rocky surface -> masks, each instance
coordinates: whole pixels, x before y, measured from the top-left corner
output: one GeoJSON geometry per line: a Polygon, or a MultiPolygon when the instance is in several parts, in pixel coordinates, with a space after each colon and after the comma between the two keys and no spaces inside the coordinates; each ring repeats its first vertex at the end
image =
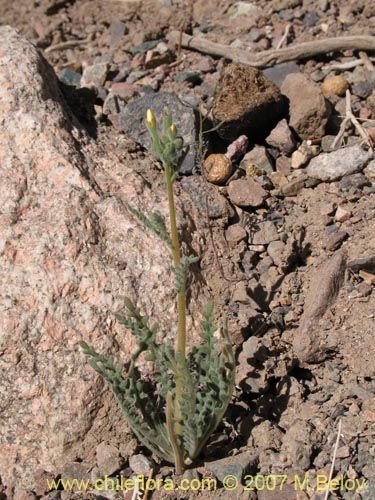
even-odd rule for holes
{"type": "MultiPolygon", "coordinates": [[[[33,470],[56,471],[77,457],[88,457],[106,429],[96,430],[95,420],[104,412],[118,419],[117,407],[101,381],[85,365],[78,341],[85,339],[104,351],[120,350],[127,354],[135,343],[114,320],[114,313],[120,309],[123,295],[128,295],[142,307],[161,317],[160,327],[170,333],[169,322],[161,320],[170,312],[170,293],[169,264],[163,257],[166,248],[157,240],[150,249],[149,237],[127,211],[128,202],[147,211],[156,208],[166,212],[165,197],[156,202],[157,193],[155,185],[152,193],[142,177],[115,155],[105,152],[93,144],[64,101],[52,69],[31,44],[9,27],[1,27],[0,32],[1,48],[1,122],[5,123],[0,140],[2,198],[1,233],[2,312],[1,317],[1,414],[2,418],[0,467],[3,481],[10,484],[21,478],[24,487],[33,486],[33,470]],[[158,283],[161,300],[155,302],[149,292],[158,283]]],[[[126,423],[120,419],[114,434],[128,435],[126,423]]],[[[133,451],[132,439],[120,449],[124,458],[133,451]]],[[[111,466],[111,473],[119,468],[111,466]]]]}
{"type": "Polygon", "coordinates": [[[151,499],[258,499],[319,500],[326,491],[298,491],[298,478],[309,477],[311,488],[316,488],[318,475],[328,476],[340,421],[342,428],[332,477],[361,483],[332,492],[330,497],[343,500],[373,500],[375,488],[374,436],[375,402],[373,323],[375,274],[374,201],[375,80],[371,50],[360,58],[356,51],[336,52],[256,70],[229,64],[229,60],[179,48],[167,42],[169,30],[183,29],[207,40],[255,52],[331,36],[374,35],[374,10],[369,2],[281,1],[238,2],[203,0],[180,3],[161,0],[118,2],[42,0],[38,2],[0,0],[0,20],[21,29],[22,36],[6,27],[1,27],[0,110],[1,236],[0,395],[0,500],[49,500],[124,499],[124,493],[107,489],[93,492],[49,491],[46,479],[71,478],[94,481],[139,473],[180,483],[170,466],[159,462],[132,436],[110,393],[85,362],[77,344],[84,338],[102,352],[112,352],[125,361],[133,348],[133,339],[113,319],[126,292],[161,325],[161,335],[174,335],[172,278],[164,247],[127,212],[128,203],[148,213],[156,209],[166,215],[166,203],[160,168],[145,139],[144,111],[151,104],[158,115],[168,106],[187,145],[183,175],[176,183],[177,212],[184,249],[199,255],[190,291],[188,329],[194,343],[203,307],[213,300],[217,321],[226,316],[236,354],[236,389],[227,414],[196,462],[183,475],[189,479],[217,478],[216,491],[148,491],[151,499]],[[210,153],[230,155],[233,169],[217,186],[205,180],[203,164],[210,153]],[[288,479],[281,491],[245,487],[245,474],[260,478],[284,473],[288,479]],[[346,90],[353,113],[363,127],[362,136],[350,123],[333,146],[347,109],[346,90]],[[220,99],[231,117],[221,132],[212,110],[220,99]],[[223,475],[232,473],[244,484],[232,491],[222,488],[223,475]],[[279,107],[280,86],[289,96],[289,113],[279,107]],[[252,96],[251,118],[243,95],[252,96]],[[52,69],[24,36],[35,44],[51,65],[52,69]]]}

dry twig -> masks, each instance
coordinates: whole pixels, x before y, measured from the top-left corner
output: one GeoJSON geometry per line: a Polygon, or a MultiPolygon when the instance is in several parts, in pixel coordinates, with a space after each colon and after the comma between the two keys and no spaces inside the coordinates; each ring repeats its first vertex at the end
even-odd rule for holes
{"type": "MultiPolygon", "coordinates": [[[[182,40],[182,47],[192,49],[204,53],[224,57],[235,62],[241,63],[260,68],[269,67],[287,61],[304,59],[335,51],[352,50],[375,51],[375,37],[371,36],[352,36],[331,38],[318,40],[311,42],[306,42],[281,49],[271,49],[255,54],[243,49],[236,48],[210,41],[204,38],[190,36],[183,33],[182,40]]],[[[179,37],[179,32],[174,31],[169,34],[169,40],[174,43],[178,43],[179,37]]]]}
{"type": "Polygon", "coordinates": [[[71,40],[55,44],[50,46],[46,48],[44,52],[47,53],[54,51],[61,50],[80,45],[83,45],[88,43],[93,40],[93,35],[90,35],[89,37],[83,40],[71,40]]]}
{"type": "MultiPolygon", "coordinates": [[[[333,455],[332,460],[328,481],[328,484],[330,484],[333,475],[335,462],[339,443],[341,433],[342,423],[341,419],[339,420],[338,431],[335,446],[333,455]]],[[[329,495],[330,491],[330,488],[328,487],[325,495],[324,500],[328,500],[329,495]]]]}
{"type": "Polygon", "coordinates": [[[374,71],[375,68],[373,64],[368,56],[366,52],[360,50],[359,55],[364,64],[366,69],[369,71],[374,71]]]}
{"type": "Polygon", "coordinates": [[[291,27],[292,26],[291,23],[288,23],[285,28],[284,34],[283,34],[276,47],[277,50],[280,50],[283,45],[287,40],[291,27]]]}
{"type": "Polygon", "coordinates": [[[332,150],[335,149],[338,144],[342,139],[344,133],[346,129],[347,123],[351,122],[357,130],[359,134],[365,142],[369,146],[371,154],[373,151],[372,142],[367,132],[361,125],[357,119],[354,115],[352,111],[351,104],[351,95],[349,89],[346,92],[346,116],[341,124],[339,132],[336,137],[331,146],[332,150]]]}
{"type": "Polygon", "coordinates": [[[334,70],[343,71],[354,68],[358,66],[363,65],[364,63],[362,59],[354,59],[354,60],[342,62],[332,63],[325,65],[320,69],[324,70],[328,70],[330,71],[334,70]]]}

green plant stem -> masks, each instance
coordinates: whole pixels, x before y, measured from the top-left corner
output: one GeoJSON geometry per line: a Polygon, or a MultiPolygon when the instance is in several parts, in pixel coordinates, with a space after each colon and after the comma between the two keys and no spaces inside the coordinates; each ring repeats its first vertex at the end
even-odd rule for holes
{"type": "Polygon", "coordinates": [[[172,393],[168,392],[167,396],[166,405],[166,423],[169,440],[173,450],[174,454],[176,473],[178,474],[182,474],[184,470],[183,454],[177,442],[176,436],[174,431],[173,420],[173,400],[172,393]]]}

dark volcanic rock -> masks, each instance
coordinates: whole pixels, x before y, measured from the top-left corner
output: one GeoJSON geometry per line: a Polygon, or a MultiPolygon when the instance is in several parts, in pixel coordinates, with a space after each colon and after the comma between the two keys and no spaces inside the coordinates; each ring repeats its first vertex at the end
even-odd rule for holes
{"type": "Polygon", "coordinates": [[[240,64],[230,64],[225,68],[221,85],[215,96],[212,112],[214,125],[222,124],[218,130],[219,135],[227,141],[231,141],[243,134],[247,135],[251,141],[264,139],[281,118],[285,107],[283,98],[277,86],[267,79],[260,70],[240,64]]]}
{"type": "Polygon", "coordinates": [[[201,176],[192,176],[181,179],[181,187],[187,192],[198,210],[201,216],[206,217],[208,211],[208,217],[213,219],[218,218],[225,218],[232,214],[233,208],[232,210],[226,199],[214,186],[209,183],[201,176]]]}
{"type": "Polygon", "coordinates": [[[192,172],[195,162],[197,150],[196,145],[196,116],[192,108],[183,105],[174,94],[163,92],[158,92],[160,93],[143,96],[131,102],[121,111],[120,118],[120,127],[129,137],[151,151],[151,140],[150,135],[145,124],[146,114],[148,107],[152,110],[159,125],[162,126],[162,118],[164,113],[168,112],[172,113],[173,122],[176,126],[178,135],[184,138],[184,147],[186,154],[180,167],[180,172],[185,174],[192,172]]]}

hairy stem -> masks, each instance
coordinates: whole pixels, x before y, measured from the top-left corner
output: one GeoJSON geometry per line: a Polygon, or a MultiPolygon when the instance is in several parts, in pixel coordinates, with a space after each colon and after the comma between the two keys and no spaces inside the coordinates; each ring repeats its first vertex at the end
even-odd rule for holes
{"type": "MultiPolygon", "coordinates": [[[[172,179],[173,170],[171,165],[169,162],[165,162],[165,172],[167,188],[170,220],[172,247],[172,251],[174,266],[177,267],[180,263],[180,248],[177,228],[172,179]]],[[[186,353],[186,294],[184,290],[178,293],[178,325],[177,348],[177,352],[181,354],[185,359],[186,353]]],[[[176,381],[175,415],[177,421],[176,428],[176,432],[180,437],[184,431],[180,423],[181,419],[181,412],[180,405],[182,394],[184,389],[180,379],[177,376],[176,381]]],[[[176,459],[176,469],[177,467],[177,457],[176,459]]]]}
{"type": "Polygon", "coordinates": [[[173,397],[171,392],[168,392],[167,396],[166,405],[166,423],[169,440],[173,450],[174,454],[176,473],[178,474],[182,474],[184,470],[183,454],[178,444],[176,435],[174,431],[173,420],[173,397]]]}

